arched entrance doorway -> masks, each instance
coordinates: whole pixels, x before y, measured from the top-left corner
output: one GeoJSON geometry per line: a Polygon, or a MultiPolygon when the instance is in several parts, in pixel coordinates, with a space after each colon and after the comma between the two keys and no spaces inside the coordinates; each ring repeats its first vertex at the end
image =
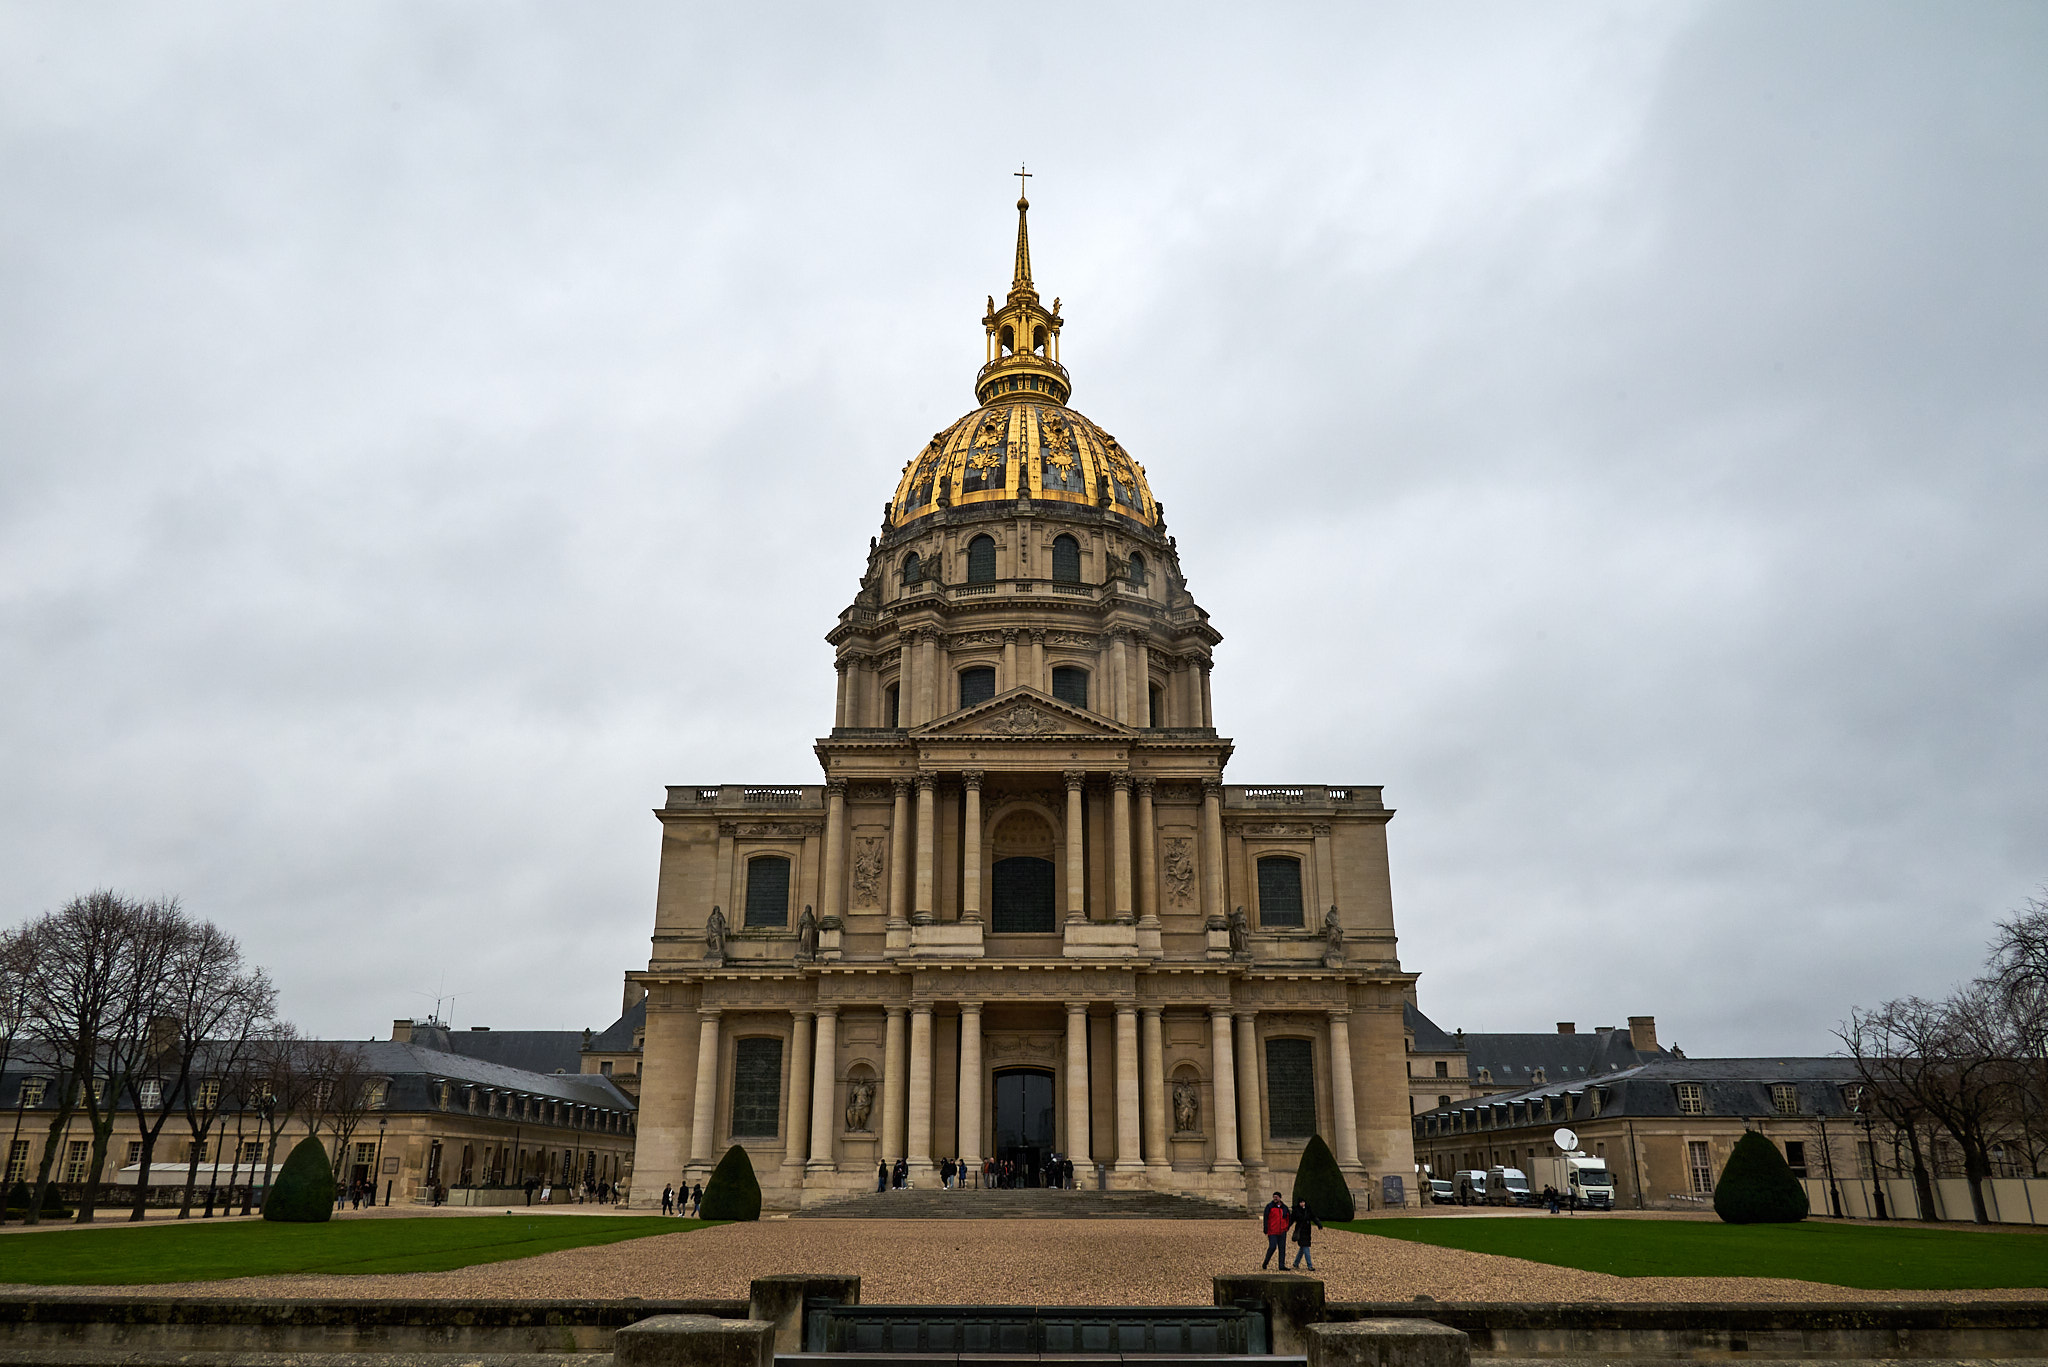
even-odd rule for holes
{"type": "Polygon", "coordinates": [[[1021,1186],[1047,1186],[1049,1162],[1053,1149],[1056,1123],[1054,1073],[1038,1069],[1003,1070],[995,1075],[995,1157],[1015,1164],[1021,1186]]]}

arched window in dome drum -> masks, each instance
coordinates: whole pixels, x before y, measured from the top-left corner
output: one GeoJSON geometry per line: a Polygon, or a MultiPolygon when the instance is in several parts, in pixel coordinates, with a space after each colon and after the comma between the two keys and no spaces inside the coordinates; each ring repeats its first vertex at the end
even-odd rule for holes
{"type": "Polygon", "coordinates": [[[959,674],[959,705],[964,708],[986,701],[994,696],[996,679],[995,670],[991,667],[977,667],[964,670],[959,674]]]}
{"type": "Polygon", "coordinates": [[[915,584],[921,582],[923,577],[921,556],[913,550],[902,562],[902,581],[906,584],[915,584]]]}
{"type": "Polygon", "coordinates": [[[1047,333],[1043,326],[1038,326],[1033,329],[1033,352],[1039,355],[1045,355],[1047,350],[1047,333]]]}
{"type": "Polygon", "coordinates": [[[1133,552],[1129,559],[1127,567],[1127,577],[1130,583],[1141,586],[1147,583],[1147,574],[1146,563],[1141,553],[1133,552]]]}
{"type": "Polygon", "coordinates": [[[885,689],[882,726],[891,729],[897,729],[901,724],[899,720],[900,688],[899,684],[891,684],[885,689]]]}
{"type": "Polygon", "coordinates": [[[1074,706],[1084,708],[1088,707],[1088,672],[1082,668],[1070,666],[1057,666],[1052,671],[1052,693],[1055,698],[1074,706]]]}
{"type": "Polygon", "coordinates": [[[1055,539],[1052,548],[1052,577],[1055,582],[1081,583],[1081,563],[1078,542],[1070,535],[1062,534],[1055,539]]]}
{"type": "Polygon", "coordinates": [[[974,537],[967,548],[967,582],[971,584],[994,583],[996,576],[996,547],[992,537],[985,534],[974,537]]]}
{"type": "Polygon", "coordinates": [[[1268,855],[1257,860],[1257,876],[1260,925],[1265,928],[1278,927],[1301,928],[1304,924],[1303,893],[1300,861],[1292,856],[1268,855]]]}
{"type": "Polygon", "coordinates": [[[1154,729],[1166,725],[1163,691],[1159,685],[1148,685],[1148,705],[1146,725],[1154,729]]]}
{"type": "Polygon", "coordinates": [[[1010,325],[1006,324],[1000,330],[998,339],[1001,352],[1006,355],[1015,353],[1015,339],[1013,330],[1010,325]]]}
{"type": "Polygon", "coordinates": [[[765,855],[753,858],[746,864],[746,881],[744,926],[786,928],[788,921],[791,867],[789,858],[778,855],[765,855]]]}

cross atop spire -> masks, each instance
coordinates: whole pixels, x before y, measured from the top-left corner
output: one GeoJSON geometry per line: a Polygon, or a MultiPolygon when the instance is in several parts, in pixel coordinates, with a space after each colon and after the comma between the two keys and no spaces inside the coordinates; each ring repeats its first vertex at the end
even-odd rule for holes
{"type": "Polygon", "coordinates": [[[1020,196],[1016,206],[1019,214],[1019,220],[1012,288],[1012,294],[1033,289],[1028,238],[1027,217],[1029,202],[1024,192],[1026,178],[1032,174],[1020,162],[1020,171],[1014,174],[1020,178],[1020,196]]]}

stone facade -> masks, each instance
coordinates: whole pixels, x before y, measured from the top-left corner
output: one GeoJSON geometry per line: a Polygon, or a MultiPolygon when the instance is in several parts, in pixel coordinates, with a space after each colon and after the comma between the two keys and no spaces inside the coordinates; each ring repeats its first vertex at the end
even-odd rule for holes
{"type": "Polygon", "coordinates": [[[1412,981],[1397,959],[1381,790],[1367,785],[1227,785],[1232,743],[1214,728],[1208,675],[1219,636],[1193,598],[1143,471],[1108,434],[1068,407],[1057,310],[1037,302],[1020,200],[1016,279],[1004,305],[990,301],[978,409],[940,433],[904,470],[854,599],[826,637],[836,648],[834,727],[814,745],[824,781],[801,786],[679,785],[667,790],[651,957],[629,980],[646,991],[635,1199],[647,1201],[666,1179],[704,1176],[730,1143],[746,1145],[771,1206],[791,1207],[874,1186],[878,1164],[904,1159],[919,1182],[943,1159],[1071,1157],[1086,1180],[1247,1200],[1291,1172],[1311,1132],[1323,1134],[1354,1182],[1412,1171],[1402,1008],[1412,981]]]}

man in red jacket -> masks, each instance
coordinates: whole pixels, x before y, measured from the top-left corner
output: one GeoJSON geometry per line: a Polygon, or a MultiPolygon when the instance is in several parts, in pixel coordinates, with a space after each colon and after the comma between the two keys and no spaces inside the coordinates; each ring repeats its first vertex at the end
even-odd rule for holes
{"type": "Polygon", "coordinates": [[[1286,1237],[1293,1219],[1280,1193],[1275,1190],[1271,1200],[1263,1210],[1262,1226],[1268,1238],[1266,1257],[1260,1266],[1264,1270],[1277,1253],[1278,1257],[1278,1270],[1287,1271],[1286,1237]]]}

